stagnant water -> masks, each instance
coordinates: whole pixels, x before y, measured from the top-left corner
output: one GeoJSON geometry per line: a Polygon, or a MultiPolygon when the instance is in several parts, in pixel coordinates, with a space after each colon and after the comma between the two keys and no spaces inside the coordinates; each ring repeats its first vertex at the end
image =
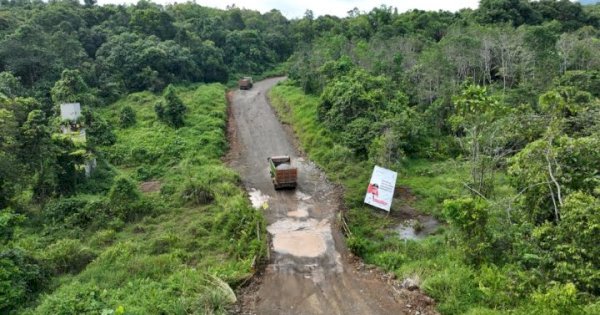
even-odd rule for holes
{"type": "Polygon", "coordinates": [[[398,233],[401,239],[410,240],[421,240],[434,233],[439,229],[440,225],[439,221],[433,217],[429,216],[420,218],[419,217],[419,221],[422,228],[417,232],[414,227],[416,219],[409,220],[404,222],[396,227],[395,229],[398,233]]]}

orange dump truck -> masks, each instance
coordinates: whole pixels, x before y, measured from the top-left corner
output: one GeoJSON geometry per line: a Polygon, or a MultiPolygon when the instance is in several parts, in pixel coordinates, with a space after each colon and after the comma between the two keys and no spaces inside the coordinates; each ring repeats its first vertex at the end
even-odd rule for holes
{"type": "Polygon", "coordinates": [[[291,160],[290,156],[272,156],[267,159],[270,165],[270,172],[273,183],[275,189],[290,188],[295,188],[297,184],[297,176],[298,172],[297,168],[292,166],[291,160]]]}

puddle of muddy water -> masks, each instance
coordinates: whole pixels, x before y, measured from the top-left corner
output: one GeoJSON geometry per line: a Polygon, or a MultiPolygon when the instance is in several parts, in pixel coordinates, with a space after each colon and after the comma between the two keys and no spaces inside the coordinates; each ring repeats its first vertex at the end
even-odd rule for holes
{"type": "Polygon", "coordinates": [[[414,227],[416,220],[410,220],[403,223],[395,228],[399,235],[400,239],[411,240],[421,240],[434,233],[439,229],[440,225],[439,221],[432,217],[426,217],[419,220],[420,224],[423,227],[417,232],[414,227]]]}
{"type": "Polygon", "coordinates": [[[268,201],[271,197],[265,194],[264,194],[259,190],[252,188],[249,192],[249,198],[252,204],[252,205],[255,209],[259,209],[268,207],[268,201]]]}
{"type": "Polygon", "coordinates": [[[274,251],[284,254],[289,254],[298,257],[307,257],[311,258],[318,257],[326,253],[327,249],[327,241],[332,239],[331,231],[331,227],[327,219],[320,221],[313,219],[309,219],[305,221],[301,221],[293,219],[282,219],[268,226],[267,229],[273,237],[272,243],[274,251]]]}
{"type": "Polygon", "coordinates": [[[288,212],[287,215],[290,217],[300,218],[304,218],[308,217],[309,214],[308,209],[308,204],[305,203],[300,201],[297,210],[288,212]]]}
{"type": "Polygon", "coordinates": [[[285,233],[276,234],[273,239],[273,247],[277,252],[290,254],[299,257],[308,257],[313,258],[322,255],[326,250],[326,244],[322,236],[318,233],[314,231],[290,231],[285,233]]]}
{"type": "Polygon", "coordinates": [[[296,190],[295,195],[297,199],[302,201],[306,201],[312,198],[311,197],[311,196],[304,193],[299,190],[296,190]]]}

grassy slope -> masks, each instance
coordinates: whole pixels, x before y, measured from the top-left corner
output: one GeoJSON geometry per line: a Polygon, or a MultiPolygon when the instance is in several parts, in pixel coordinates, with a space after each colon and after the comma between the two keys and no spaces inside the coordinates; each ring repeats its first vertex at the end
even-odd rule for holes
{"type": "Polygon", "coordinates": [[[53,280],[53,290],[41,297],[39,307],[24,312],[38,314],[57,314],[98,313],[111,310],[128,314],[191,314],[224,313],[227,306],[235,297],[227,284],[234,285],[251,275],[253,259],[264,254],[265,224],[260,214],[252,209],[239,186],[239,175],[225,167],[220,160],[226,149],[226,107],[224,86],[217,84],[178,89],[178,94],[188,108],[185,127],[175,130],[157,121],[152,107],[159,97],[147,92],[132,94],[102,110],[102,114],[114,126],[118,126],[118,113],[123,106],[129,105],[136,111],[137,124],[129,128],[116,130],[117,142],[114,146],[103,148],[101,153],[117,167],[117,171],[138,180],[159,180],[162,185],[161,191],[144,195],[154,209],[151,214],[136,222],[127,223],[119,222],[110,224],[101,230],[84,233],[81,240],[85,249],[92,251],[97,257],[78,274],[63,274],[53,280]],[[215,199],[205,204],[196,205],[185,202],[182,197],[188,186],[210,187],[215,199]]]}
{"type": "MultiPolygon", "coordinates": [[[[552,307],[544,299],[552,297],[553,293],[541,294],[535,292],[526,298],[513,295],[525,284],[517,282],[527,276],[522,274],[517,277],[514,273],[519,271],[510,267],[483,266],[476,269],[463,262],[462,253],[457,247],[450,229],[419,242],[401,240],[388,228],[391,223],[378,211],[364,205],[362,201],[373,165],[368,162],[354,159],[348,149],[339,145],[335,135],[325,129],[317,120],[316,112],[319,101],[317,97],[306,95],[298,88],[283,84],[274,88],[270,95],[272,103],[284,122],[291,124],[304,149],[310,157],[325,170],[329,178],[344,185],[348,222],[352,233],[347,240],[349,247],[355,252],[361,255],[366,262],[378,265],[402,278],[407,276],[419,278],[426,293],[436,299],[440,311],[444,314],[503,314],[507,312],[515,314],[529,314],[549,311],[552,307]]],[[[442,219],[441,204],[445,199],[458,197],[468,193],[461,187],[468,174],[465,164],[451,160],[436,162],[420,160],[407,162],[395,170],[399,172],[398,184],[408,186],[419,197],[412,206],[442,219]]],[[[513,193],[508,187],[505,177],[501,173],[496,184],[500,195],[507,195],[513,193]]],[[[587,313],[592,314],[595,309],[593,305],[587,313]]]]}

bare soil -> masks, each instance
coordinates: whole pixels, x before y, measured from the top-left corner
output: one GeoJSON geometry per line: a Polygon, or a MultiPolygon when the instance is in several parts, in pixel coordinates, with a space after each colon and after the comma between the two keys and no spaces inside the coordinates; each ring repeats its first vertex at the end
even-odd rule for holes
{"type": "Polygon", "coordinates": [[[145,193],[149,193],[156,192],[160,191],[161,187],[161,185],[160,181],[145,181],[147,182],[142,182],[140,185],[140,190],[145,193]]]}
{"type": "Polygon", "coordinates": [[[437,314],[434,301],[417,289],[407,290],[392,276],[376,268],[364,264],[347,250],[336,217],[342,206],[339,189],[327,180],[326,175],[300,153],[292,136],[281,124],[268,102],[266,95],[270,88],[284,78],[273,78],[256,83],[251,90],[233,91],[227,95],[230,102],[228,132],[230,139],[230,151],[224,159],[241,174],[244,185],[257,211],[263,211],[267,220],[271,246],[269,259],[248,284],[238,290],[239,301],[233,312],[240,314],[367,314],[437,314]],[[298,187],[294,190],[274,190],[269,174],[267,157],[274,155],[290,155],[299,172],[298,187]]]}

